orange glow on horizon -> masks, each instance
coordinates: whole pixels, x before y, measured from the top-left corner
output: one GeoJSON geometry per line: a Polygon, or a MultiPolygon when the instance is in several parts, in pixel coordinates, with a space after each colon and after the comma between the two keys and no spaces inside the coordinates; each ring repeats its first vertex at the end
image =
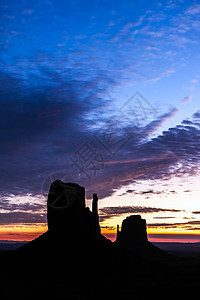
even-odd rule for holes
{"type": "Polygon", "coordinates": [[[7,225],[1,226],[0,233],[0,240],[19,241],[30,241],[34,239],[45,232],[47,230],[47,226],[44,222],[44,224],[40,223],[42,224],[17,224],[7,225]]]}
{"type": "MultiPolygon", "coordinates": [[[[200,242],[200,234],[173,233],[156,233],[152,234],[148,234],[148,240],[151,242],[172,242],[187,243],[191,243],[200,242]]],[[[107,238],[114,242],[116,239],[116,233],[112,232],[102,232],[103,235],[107,238]]]]}
{"type": "MultiPolygon", "coordinates": [[[[181,233],[179,232],[173,233],[175,232],[162,233],[164,232],[160,233],[156,232],[158,233],[148,233],[148,237],[149,241],[154,242],[200,242],[200,234],[181,233]]],[[[37,230],[28,232],[23,230],[15,232],[10,232],[6,231],[4,232],[0,232],[0,240],[17,241],[30,241],[36,238],[48,230],[42,229],[44,230],[37,230]]],[[[115,241],[116,237],[116,231],[110,231],[106,230],[106,231],[102,230],[101,232],[104,236],[113,241],[115,241]]]]}
{"type": "MultiPolygon", "coordinates": [[[[1,226],[0,233],[0,240],[17,241],[30,241],[47,231],[47,223],[41,223],[39,224],[13,224],[1,226]]],[[[191,230],[189,231],[183,228],[167,229],[156,228],[152,229],[147,228],[147,232],[149,240],[153,242],[160,241],[167,242],[174,241],[172,242],[189,241],[193,242],[196,241],[200,241],[200,230],[191,230]]],[[[116,239],[117,227],[113,226],[106,228],[101,227],[101,232],[102,234],[113,241],[116,239]]]]}

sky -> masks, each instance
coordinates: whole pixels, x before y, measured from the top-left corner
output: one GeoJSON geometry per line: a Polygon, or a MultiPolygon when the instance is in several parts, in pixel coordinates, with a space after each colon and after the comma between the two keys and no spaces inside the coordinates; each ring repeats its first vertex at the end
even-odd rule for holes
{"type": "Polygon", "coordinates": [[[97,193],[99,197],[99,210],[102,233],[111,239],[115,238],[117,224],[121,225],[124,218],[131,214],[140,214],[147,222],[148,235],[151,241],[200,241],[200,189],[199,185],[200,147],[200,1],[143,1],[117,0],[102,1],[71,0],[41,1],[3,0],[0,4],[1,21],[0,30],[1,55],[0,60],[0,105],[1,109],[0,128],[1,168],[0,189],[0,240],[30,240],[47,230],[46,209],[47,194],[52,181],[58,178],[66,182],[75,182],[86,187],[86,204],[91,208],[92,193],[97,193]]]}

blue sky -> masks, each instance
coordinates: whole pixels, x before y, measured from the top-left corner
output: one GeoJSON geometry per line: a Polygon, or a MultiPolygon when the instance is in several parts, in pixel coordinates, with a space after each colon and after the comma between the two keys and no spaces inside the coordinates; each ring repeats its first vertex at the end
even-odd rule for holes
{"type": "MultiPolygon", "coordinates": [[[[50,176],[78,181],[86,186],[89,199],[94,189],[105,200],[103,205],[109,206],[116,202],[115,193],[140,179],[140,183],[155,180],[161,182],[173,178],[176,186],[176,177],[197,176],[199,168],[200,115],[199,111],[200,79],[200,1],[87,1],[2,1],[0,6],[1,18],[1,55],[0,64],[1,92],[1,172],[3,176],[0,183],[2,200],[1,212],[2,224],[6,224],[7,213],[16,220],[16,213],[23,213],[25,223],[35,213],[39,213],[35,206],[27,211],[27,194],[31,197],[40,197],[49,186],[50,176]],[[71,159],[77,157],[77,150],[87,142],[95,150],[95,173],[91,162],[87,165],[93,173],[92,180],[80,173],[80,167],[86,167],[83,161],[71,172],[71,159]],[[107,142],[114,134],[116,142],[107,148],[102,144],[100,136],[106,133],[107,142]],[[14,196],[20,197],[22,204],[16,212],[14,196]],[[138,107],[137,95],[139,95],[142,106],[138,107]],[[128,103],[123,114],[121,109],[130,98],[128,103]],[[148,115],[144,115],[144,108],[148,110],[148,115]]],[[[150,206],[145,202],[146,207],[157,205],[155,193],[152,193],[155,200],[150,206]]],[[[128,198],[123,204],[130,206],[128,198]]]]}
{"type": "Polygon", "coordinates": [[[124,101],[137,90],[141,92],[155,105],[159,104],[161,110],[172,104],[182,111],[176,116],[180,122],[187,114],[187,118],[198,109],[197,99],[199,92],[198,82],[199,78],[198,66],[199,60],[199,1],[164,1],[160,2],[154,1],[107,1],[49,1],[37,2],[9,1],[1,5],[1,11],[3,16],[2,29],[2,41],[3,45],[1,65],[1,69],[23,81],[24,85],[39,88],[46,84],[51,86],[55,85],[55,74],[72,81],[95,81],[110,100],[114,98],[116,104],[124,101]],[[181,105],[181,101],[193,99],[193,105],[181,105]]]}

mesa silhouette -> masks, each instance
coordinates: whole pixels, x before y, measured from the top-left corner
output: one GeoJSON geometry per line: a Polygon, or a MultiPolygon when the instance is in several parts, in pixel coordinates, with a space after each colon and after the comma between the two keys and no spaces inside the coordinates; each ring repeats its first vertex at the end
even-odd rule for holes
{"type": "Polygon", "coordinates": [[[116,242],[113,243],[102,235],[99,223],[98,206],[98,198],[97,194],[93,194],[92,211],[85,205],[85,188],[75,183],[64,183],[59,180],[57,180],[52,183],[48,194],[47,205],[47,209],[48,231],[32,241],[19,248],[17,252],[25,254],[30,251],[39,252],[52,252],[58,251],[69,255],[72,257],[76,256],[75,252],[79,251],[79,258],[85,259],[88,255],[91,257],[93,253],[99,253],[99,259],[105,255],[105,251],[109,251],[127,250],[141,257],[145,257],[151,259],[173,259],[173,256],[158,248],[148,241],[146,229],[146,221],[142,219],[140,215],[133,215],[126,218],[123,222],[121,232],[119,230],[119,225],[117,228],[117,235],[116,242]]]}
{"type": "Polygon", "coordinates": [[[191,298],[191,293],[198,289],[199,281],[199,261],[192,262],[177,258],[160,249],[148,241],[146,229],[146,221],[138,215],[131,215],[122,222],[121,232],[117,226],[117,236],[116,241],[112,242],[101,234],[98,211],[98,195],[93,193],[92,212],[85,204],[85,188],[75,183],[65,183],[57,179],[51,184],[47,201],[47,210],[48,230],[44,234],[13,251],[1,255],[2,277],[1,281],[3,285],[2,292],[4,299],[12,299],[17,296],[28,298],[39,295],[44,298],[67,299],[159,299],[176,299],[181,296],[183,300],[185,295],[191,298]],[[192,284],[187,282],[192,273],[192,284]],[[177,288],[177,277],[180,281],[177,288]],[[188,295],[185,290],[188,286],[188,295]],[[165,289],[165,294],[160,297],[165,289]],[[173,289],[173,295],[169,291],[173,289]],[[184,292],[179,289],[184,288],[184,292]]]}

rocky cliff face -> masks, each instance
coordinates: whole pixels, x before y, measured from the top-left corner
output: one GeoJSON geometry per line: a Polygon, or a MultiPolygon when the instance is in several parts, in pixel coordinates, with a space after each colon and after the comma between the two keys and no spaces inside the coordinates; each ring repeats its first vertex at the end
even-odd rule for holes
{"type": "Polygon", "coordinates": [[[148,241],[146,227],[146,220],[142,219],[140,215],[131,215],[122,221],[121,233],[118,226],[116,244],[120,247],[124,249],[129,249],[127,250],[131,251],[136,254],[149,259],[166,261],[164,260],[173,260],[174,258],[170,255],[164,251],[154,245],[150,242],[148,241]]]}
{"type": "Polygon", "coordinates": [[[45,258],[53,255],[56,257],[70,257],[71,262],[78,259],[86,262],[90,259],[96,262],[96,258],[105,252],[110,251],[109,249],[112,248],[112,242],[104,237],[101,233],[99,223],[98,208],[98,198],[96,194],[93,195],[93,205],[94,211],[90,211],[90,209],[85,206],[85,188],[75,183],[65,183],[59,180],[56,180],[51,184],[47,201],[47,209],[48,231],[44,233],[37,238],[19,248],[16,252],[29,256],[37,253],[38,256],[45,258]]]}
{"type": "Polygon", "coordinates": [[[148,241],[147,237],[146,226],[146,220],[142,219],[140,215],[132,215],[128,217],[122,222],[121,232],[118,231],[117,236],[117,242],[119,245],[138,253],[142,253],[144,250],[144,248],[148,241]]]}
{"type": "MultiPolygon", "coordinates": [[[[48,228],[51,232],[55,231],[59,232],[72,233],[78,236],[82,234],[87,235],[100,235],[100,228],[98,220],[98,212],[92,212],[87,208],[85,206],[85,188],[77,184],[73,183],[64,183],[59,180],[55,180],[51,185],[48,196],[47,205],[47,212],[48,228]]],[[[95,195],[95,203],[97,201],[95,195]]]]}

